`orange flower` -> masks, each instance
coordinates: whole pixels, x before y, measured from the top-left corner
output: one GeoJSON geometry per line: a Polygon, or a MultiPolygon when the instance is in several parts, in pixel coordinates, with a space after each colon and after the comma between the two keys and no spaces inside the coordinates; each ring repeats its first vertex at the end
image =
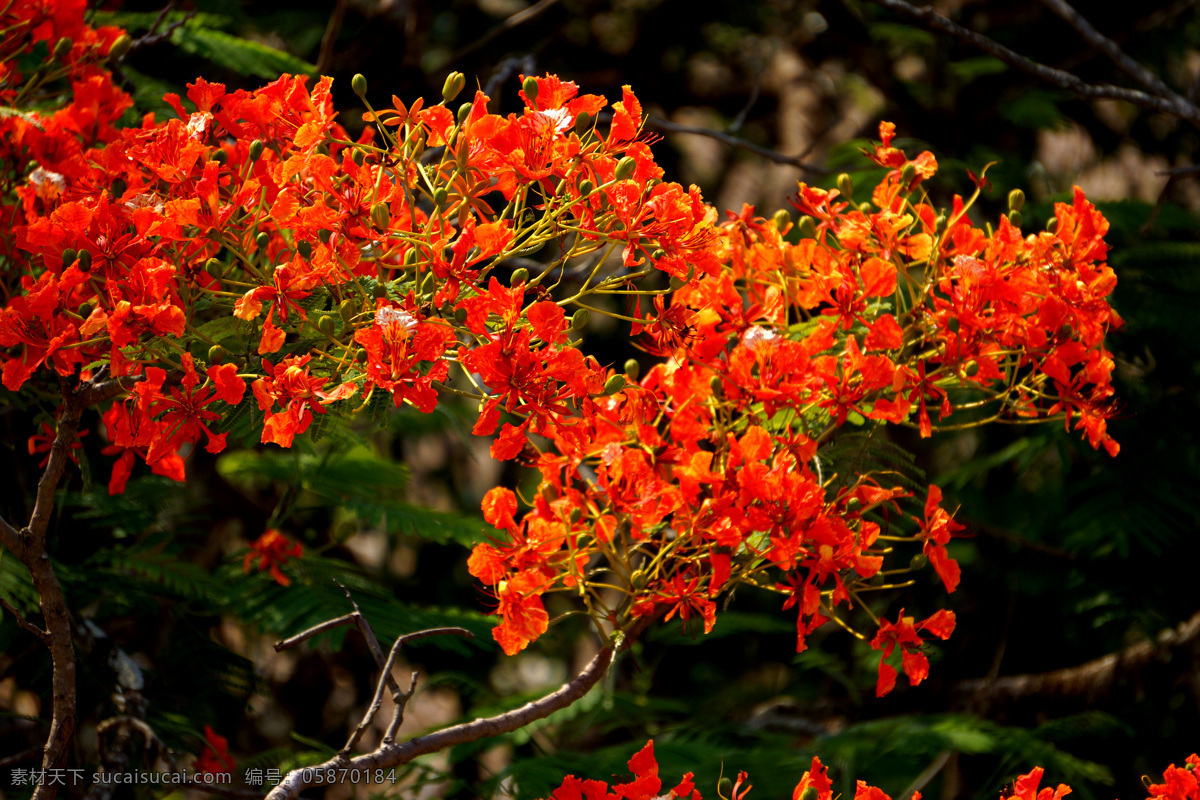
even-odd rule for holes
{"type": "Polygon", "coordinates": [[[248,573],[255,558],[259,560],[258,567],[260,571],[269,570],[275,581],[282,586],[290,586],[290,579],[278,568],[290,558],[298,558],[302,556],[302,546],[284,536],[276,529],[270,529],[252,543],[244,561],[244,571],[248,573]]]}

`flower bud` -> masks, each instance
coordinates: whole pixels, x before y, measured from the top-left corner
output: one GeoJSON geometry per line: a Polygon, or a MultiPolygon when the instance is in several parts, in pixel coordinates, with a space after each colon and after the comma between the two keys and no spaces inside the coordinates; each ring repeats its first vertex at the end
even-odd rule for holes
{"type": "Polygon", "coordinates": [[[57,61],[63,59],[70,53],[73,46],[73,40],[69,37],[64,36],[56,42],[52,54],[52,59],[57,61]]]}
{"type": "Polygon", "coordinates": [[[444,207],[448,199],[448,190],[444,187],[437,188],[433,194],[433,201],[436,207],[440,209],[440,208],[444,207]]]}
{"type": "Polygon", "coordinates": [[[349,323],[353,318],[359,308],[358,304],[348,299],[341,302],[338,308],[339,314],[345,323],[349,323]]]}
{"type": "Polygon", "coordinates": [[[112,60],[119,60],[125,56],[133,45],[133,39],[127,34],[122,34],[118,39],[114,41],[107,54],[107,57],[112,60]]]}
{"type": "Polygon", "coordinates": [[[1053,233],[1056,231],[1058,225],[1057,216],[1048,219],[1046,225],[1046,231],[1053,233]]]}
{"type": "Polygon", "coordinates": [[[872,204],[868,201],[864,201],[858,205],[857,210],[861,213],[865,215],[870,215],[872,212],[872,204]]]}
{"type": "Polygon", "coordinates": [[[210,156],[210,160],[211,160],[220,164],[226,163],[228,159],[228,153],[222,148],[216,148],[210,156]]]}
{"type": "Polygon", "coordinates": [[[585,329],[590,319],[590,313],[588,309],[581,308],[573,313],[570,324],[572,330],[579,331],[585,329]]]}
{"type": "Polygon", "coordinates": [[[809,785],[801,794],[799,800],[817,800],[819,792],[816,787],[809,785]]]}
{"type": "Polygon", "coordinates": [[[728,777],[721,777],[718,784],[717,792],[718,796],[724,798],[731,794],[733,789],[733,781],[728,777]]]}
{"type": "Polygon", "coordinates": [[[359,72],[352,77],[351,85],[354,93],[360,97],[364,97],[367,92],[368,86],[367,81],[364,75],[359,72]]]}
{"type": "Polygon", "coordinates": [[[464,103],[459,108],[456,115],[457,122],[460,124],[464,123],[468,117],[472,109],[473,105],[472,103],[464,103]]]}
{"type": "Polygon", "coordinates": [[[461,72],[455,71],[449,74],[446,78],[442,90],[442,95],[444,102],[449,103],[462,91],[465,86],[466,82],[465,76],[461,72]]]}
{"type": "Polygon", "coordinates": [[[522,83],[522,89],[527,99],[531,104],[535,104],[539,90],[539,86],[537,80],[532,76],[527,76],[522,83]]]}
{"type": "Polygon", "coordinates": [[[799,220],[797,226],[799,235],[801,239],[811,239],[816,237],[816,224],[814,219],[809,216],[802,216],[799,220]]]}
{"type": "Polygon", "coordinates": [[[618,374],[614,374],[604,383],[603,396],[610,396],[623,390],[626,385],[626,381],[624,375],[618,374]]]}
{"type": "Polygon", "coordinates": [[[852,197],[854,188],[852,177],[847,173],[842,173],[837,176],[836,183],[837,188],[840,194],[848,200],[852,197]]]}
{"type": "Polygon", "coordinates": [[[223,266],[222,262],[215,258],[209,258],[205,263],[204,268],[208,275],[214,279],[219,280],[223,277],[223,266]]]}
{"type": "Polygon", "coordinates": [[[377,283],[372,289],[372,295],[376,298],[386,298],[388,295],[387,285],[383,283],[377,283]]]}
{"type": "Polygon", "coordinates": [[[78,252],[78,262],[77,266],[80,271],[85,273],[90,272],[92,260],[92,256],[89,250],[84,249],[78,252]]]}
{"type": "Polygon", "coordinates": [[[462,307],[459,307],[454,310],[454,319],[458,324],[462,324],[466,322],[468,315],[466,308],[462,307]]]}
{"type": "Polygon", "coordinates": [[[633,173],[637,165],[636,160],[631,156],[624,156],[618,163],[615,169],[614,176],[614,180],[624,180],[630,177],[633,173]]]}
{"type": "Polygon", "coordinates": [[[780,233],[784,233],[791,225],[791,219],[790,215],[786,209],[780,209],[775,212],[772,219],[776,228],[780,233]]]}
{"type": "Polygon", "coordinates": [[[270,234],[263,230],[262,232],[258,233],[255,240],[258,250],[265,251],[268,247],[271,240],[270,234]]]}
{"type": "Polygon", "coordinates": [[[328,229],[320,229],[318,232],[318,237],[321,243],[328,244],[330,240],[332,235],[332,231],[328,229]]]}
{"type": "Polygon", "coordinates": [[[581,197],[586,197],[591,194],[594,189],[594,185],[591,180],[585,179],[579,183],[579,191],[581,197]]]}
{"type": "Polygon", "coordinates": [[[62,254],[62,263],[64,267],[72,265],[75,261],[77,257],[77,251],[73,248],[65,248],[62,254]]]}
{"type": "Polygon", "coordinates": [[[1008,206],[1011,211],[1020,211],[1023,207],[1025,200],[1025,195],[1022,189],[1017,188],[1010,191],[1007,198],[1008,206]]]}
{"type": "Polygon", "coordinates": [[[213,366],[219,365],[224,363],[229,354],[221,345],[217,344],[212,346],[208,352],[208,363],[213,366]]]}
{"type": "Polygon", "coordinates": [[[387,203],[383,202],[378,202],[373,205],[370,212],[371,219],[376,228],[382,230],[386,230],[390,223],[390,212],[387,203]]]}
{"type": "Polygon", "coordinates": [[[257,161],[262,156],[265,145],[261,140],[255,139],[250,144],[248,148],[248,154],[251,161],[257,161]]]}
{"type": "Polygon", "coordinates": [[[355,165],[361,167],[365,161],[365,152],[360,148],[353,148],[351,155],[351,159],[355,165]]]}
{"type": "Polygon", "coordinates": [[[355,356],[355,361],[360,364],[365,364],[369,357],[367,351],[364,349],[357,352],[355,356]]]}
{"type": "Polygon", "coordinates": [[[312,252],[312,243],[306,240],[302,240],[297,243],[296,248],[297,252],[303,259],[308,260],[311,258],[312,252]]]}
{"type": "Polygon", "coordinates": [[[585,130],[593,125],[593,117],[587,112],[582,112],[576,116],[575,126],[577,130],[585,130]]]}
{"type": "Polygon", "coordinates": [[[333,337],[335,330],[335,322],[332,316],[326,314],[319,317],[317,321],[317,328],[322,334],[328,337],[333,337]]]}
{"type": "Polygon", "coordinates": [[[1016,210],[1011,210],[1007,215],[1009,222],[1014,226],[1019,228],[1022,223],[1022,215],[1020,211],[1016,210]]]}
{"type": "Polygon", "coordinates": [[[904,185],[910,185],[917,175],[916,165],[910,162],[905,164],[901,170],[901,180],[904,185]]]}
{"type": "Polygon", "coordinates": [[[910,561],[909,569],[914,571],[923,569],[928,564],[929,560],[927,556],[921,552],[913,556],[910,561]]]}
{"type": "Polygon", "coordinates": [[[723,395],[723,382],[719,375],[713,375],[710,379],[709,383],[711,392],[714,397],[720,399],[723,395]]]}
{"type": "Polygon", "coordinates": [[[516,286],[527,283],[529,278],[529,273],[528,269],[522,267],[515,270],[512,274],[510,282],[510,286],[516,286]]]}
{"type": "Polygon", "coordinates": [[[629,381],[637,381],[640,375],[640,364],[636,359],[630,358],[624,364],[624,369],[629,381]]]}

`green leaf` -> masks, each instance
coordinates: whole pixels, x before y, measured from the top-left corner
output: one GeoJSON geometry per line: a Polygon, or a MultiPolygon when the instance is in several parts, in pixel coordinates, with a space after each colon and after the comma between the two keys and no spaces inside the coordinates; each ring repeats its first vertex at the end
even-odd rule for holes
{"type": "Polygon", "coordinates": [[[274,79],[283,73],[315,75],[316,67],[301,59],[263,44],[234,36],[224,32],[192,24],[188,24],[176,29],[172,35],[172,42],[185,52],[206,58],[236,72],[265,79],[274,79]]]}

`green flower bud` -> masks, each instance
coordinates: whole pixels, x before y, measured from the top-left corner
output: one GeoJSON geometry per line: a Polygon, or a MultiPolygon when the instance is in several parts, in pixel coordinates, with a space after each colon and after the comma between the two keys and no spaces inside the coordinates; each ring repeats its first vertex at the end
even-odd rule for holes
{"type": "Polygon", "coordinates": [[[261,140],[256,139],[251,142],[248,148],[248,154],[251,161],[257,161],[262,156],[265,146],[261,140]]]}
{"type": "Polygon", "coordinates": [[[269,245],[271,240],[270,233],[263,231],[258,233],[255,239],[257,248],[261,251],[265,251],[269,245]]]}
{"type": "Polygon", "coordinates": [[[307,240],[302,240],[297,243],[296,248],[298,254],[306,260],[310,259],[312,254],[312,244],[307,240]]]}
{"type": "Polygon", "coordinates": [[[1047,232],[1053,233],[1056,231],[1058,224],[1057,217],[1052,217],[1047,220],[1045,228],[1047,232]]]}
{"type": "Polygon", "coordinates": [[[1022,223],[1022,215],[1020,211],[1016,210],[1011,210],[1007,216],[1010,223],[1019,228],[1022,223]]]}
{"type": "Polygon", "coordinates": [[[376,298],[384,298],[388,297],[388,289],[386,284],[382,283],[377,283],[372,289],[372,295],[376,298]]]}
{"type": "Polygon", "coordinates": [[[466,309],[462,307],[459,307],[454,310],[454,319],[459,324],[463,324],[467,321],[468,314],[466,309]]]}
{"type": "Polygon", "coordinates": [[[921,552],[913,556],[910,561],[909,569],[914,571],[923,569],[928,564],[929,560],[927,556],[921,552]]]}
{"type": "Polygon", "coordinates": [[[442,90],[442,95],[444,102],[449,103],[462,91],[465,86],[466,82],[465,76],[460,72],[456,71],[450,73],[446,78],[442,90]]]}
{"type": "Polygon", "coordinates": [[[801,239],[813,239],[816,235],[816,224],[814,219],[809,216],[802,216],[799,221],[797,227],[801,239]]]}
{"type": "Polygon", "coordinates": [[[133,43],[133,39],[127,34],[122,34],[112,45],[109,50],[107,56],[111,60],[118,61],[126,55],[130,49],[133,43]]]}
{"type": "Polygon", "coordinates": [[[361,167],[365,161],[365,151],[360,148],[353,148],[351,155],[351,159],[355,165],[361,167]]]}
{"type": "Polygon", "coordinates": [[[630,358],[624,363],[624,369],[629,381],[637,381],[640,375],[640,364],[636,359],[630,358]]]}
{"type": "Polygon", "coordinates": [[[84,249],[79,251],[78,256],[78,261],[77,266],[80,271],[85,273],[90,272],[92,261],[92,256],[89,250],[84,249]]]}
{"type": "Polygon", "coordinates": [[[588,112],[582,112],[576,117],[575,126],[577,130],[585,130],[593,124],[593,118],[588,112]]]}
{"type": "Polygon", "coordinates": [[[870,202],[864,201],[858,205],[858,211],[865,215],[870,215],[872,212],[872,206],[870,202]]]}
{"type": "Polygon", "coordinates": [[[1021,211],[1025,202],[1025,195],[1022,189],[1017,188],[1010,191],[1007,198],[1008,206],[1011,211],[1021,211]]]}
{"type": "Polygon", "coordinates": [[[441,208],[446,205],[448,198],[448,190],[444,187],[438,187],[433,194],[433,201],[436,207],[441,208]]]}
{"type": "Polygon", "coordinates": [[[219,365],[224,363],[229,354],[220,344],[211,346],[208,352],[208,363],[213,366],[219,365]]]}
{"type": "Polygon", "coordinates": [[[733,785],[733,781],[728,777],[721,777],[721,778],[718,784],[717,792],[719,797],[726,798],[732,793],[733,785]]]}
{"type": "Polygon", "coordinates": [[[222,148],[218,148],[211,153],[210,160],[217,162],[219,164],[223,164],[227,162],[228,156],[227,152],[222,148]]]}
{"type": "Polygon", "coordinates": [[[326,244],[330,241],[332,235],[332,231],[328,229],[320,229],[318,232],[318,237],[321,243],[326,244]]]}
{"type": "Polygon", "coordinates": [[[73,248],[65,248],[62,254],[62,263],[64,267],[72,265],[75,261],[77,257],[77,251],[73,248]]]}
{"type": "Polygon", "coordinates": [[[464,103],[459,108],[456,115],[457,122],[460,124],[464,123],[472,110],[473,104],[471,103],[464,103]]]}
{"type": "Polygon", "coordinates": [[[789,212],[785,209],[778,209],[773,216],[773,221],[777,230],[781,233],[785,232],[791,224],[791,218],[789,212]]]}
{"type": "Polygon", "coordinates": [[[370,215],[373,223],[379,230],[386,230],[390,223],[390,212],[387,203],[383,202],[378,202],[371,207],[370,215]]]}
{"type": "Polygon", "coordinates": [[[723,383],[720,376],[715,375],[711,377],[709,382],[711,391],[714,397],[720,399],[723,395],[723,383]]]}
{"type": "Polygon", "coordinates": [[[615,374],[608,378],[604,385],[603,392],[603,396],[610,396],[625,389],[626,383],[625,376],[620,374],[615,374]]]}
{"type": "Polygon", "coordinates": [[[365,364],[367,361],[369,356],[366,350],[359,350],[355,356],[355,361],[360,364],[365,364]]]}
{"type": "Polygon", "coordinates": [[[910,162],[905,164],[901,171],[901,182],[906,185],[911,184],[916,176],[917,172],[915,164],[910,162]]]}
{"type": "Polygon", "coordinates": [[[539,86],[537,80],[532,76],[527,76],[522,83],[522,89],[527,100],[532,104],[536,101],[539,90],[539,86]]]}
{"type": "Polygon", "coordinates": [[[819,792],[815,786],[808,786],[800,796],[799,800],[817,800],[819,792]]]}
{"type": "Polygon", "coordinates": [[[222,278],[224,270],[224,266],[221,261],[215,258],[209,258],[205,263],[204,268],[208,275],[214,279],[219,280],[222,278]]]}
{"type": "Polygon", "coordinates": [[[64,58],[70,53],[74,43],[72,39],[64,36],[56,42],[52,53],[53,60],[60,60],[64,58]]]}
{"type": "Polygon", "coordinates": [[[633,173],[637,165],[636,160],[630,156],[624,156],[618,163],[615,169],[614,176],[614,180],[624,180],[630,177],[633,173]]]}
{"type": "Polygon", "coordinates": [[[837,176],[836,183],[837,188],[840,194],[848,200],[852,197],[854,187],[852,177],[847,173],[842,173],[837,176]]]}
{"type": "Polygon", "coordinates": [[[588,324],[590,317],[590,310],[582,308],[573,313],[570,324],[572,330],[579,331],[584,329],[588,324]]]}
{"type": "Polygon", "coordinates": [[[354,93],[360,97],[364,97],[368,89],[368,85],[365,76],[360,73],[356,73],[352,78],[351,85],[354,93]]]}
{"type": "Polygon", "coordinates": [[[359,308],[359,304],[352,300],[348,299],[341,302],[338,308],[339,314],[345,323],[349,323],[353,319],[359,308]]]}
{"type": "Polygon", "coordinates": [[[322,334],[328,337],[333,337],[335,330],[335,321],[331,315],[321,315],[317,321],[317,328],[322,334]]]}
{"type": "Polygon", "coordinates": [[[591,180],[585,179],[579,183],[579,191],[581,197],[586,197],[592,193],[594,189],[594,185],[591,180]]]}
{"type": "Polygon", "coordinates": [[[529,277],[529,273],[528,269],[522,267],[515,270],[512,274],[510,282],[510,286],[514,287],[528,282],[529,277]]]}

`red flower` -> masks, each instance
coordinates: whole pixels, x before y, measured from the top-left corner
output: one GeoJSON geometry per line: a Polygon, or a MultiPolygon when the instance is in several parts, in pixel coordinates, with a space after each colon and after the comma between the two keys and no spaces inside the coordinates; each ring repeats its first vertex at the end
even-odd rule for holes
{"type": "Polygon", "coordinates": [[[290,579],[278,568],[290,558],[300,558],[302,554],[302,546],[284,536],[276,529],[269,529],[250,545],[250,552],[245,556],[244,571],[249,573],[253,561],[257,558],[259,571],[269,570],[275,581],[282,586],[290,585],[290,579]]]}
{"type": "Polygon", "coordinates": [[[206,725],[204,729],[205,733],[205,746],[194,764],[195,773],[230,773],[234,770],[235,762],[228,750],[228,743],[226,738],[216,734],[211,727],[206,725]]]}

